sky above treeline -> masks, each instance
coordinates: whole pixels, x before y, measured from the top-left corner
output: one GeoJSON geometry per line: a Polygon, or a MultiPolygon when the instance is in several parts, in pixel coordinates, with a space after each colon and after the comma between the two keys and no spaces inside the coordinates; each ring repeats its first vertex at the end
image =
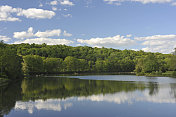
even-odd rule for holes
{"type": "Polygon", "coordinates": [[[102,47],[120,49],[124,49],[143,50],[147,52],[152,52],[171,53],[176,46],[176,0],[0,0],[0,40],[4,40],[5,43],[13,44],[26,43],[33,43],[40,44],[45,43],[49,45],[63,44],[73,46],[81,46],[102,47]]]}

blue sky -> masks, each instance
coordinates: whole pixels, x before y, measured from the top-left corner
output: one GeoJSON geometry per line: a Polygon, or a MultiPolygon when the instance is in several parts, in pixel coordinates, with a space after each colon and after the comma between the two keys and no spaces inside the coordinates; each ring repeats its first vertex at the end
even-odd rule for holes
{"type": "Polygon", "coordinates": [[[95,47],[104,47],[120,49],[128,49],[141,50],[155,52],[168,53],[172,52],[176,45],[176,1],[172,0],[18,0],[14,1],[10,0],[0,0],[0,39],[7,43],[39,43],[37,44],[45,43],[53,45],[54,44],[64,44],[74,46],[85,45],[95,47]]]}

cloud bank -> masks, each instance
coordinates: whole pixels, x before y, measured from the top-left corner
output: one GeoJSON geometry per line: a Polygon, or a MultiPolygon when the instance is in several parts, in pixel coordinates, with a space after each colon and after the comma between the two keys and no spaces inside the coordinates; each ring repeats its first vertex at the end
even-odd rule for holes
{"type": "Polygon", "coordinates": [[[89,46],[98,47],[104,47],[115,48],[122,47],[127,46],[125,47],[130,46],[135,44],[135,41],[131,39],[128,37],[117,35],[112,37],[98,38],[93,38],[86,40],[81,39],[77,39],[77,42],[84,44],[88,44],[89,46]]]}
{"type": "Polygon", "coordinates": [[[47,10],[34,8],[25,9],[19,8],[14,8],[10,6],[6,5],[4,6],[0,6],[0,21],[12,21],[10,22],[17,21],[22,21],[17,17],[19,16],[23,16],[27,18],[36,19],[51,19],[54,15],[55,17],[55,12],[47,10]]]}
{"type": "MultiPolygon", "coordinates": [[[[67,45],[72,44],[73,42],[73,41],[65,39],[55,38],[50,38],[53,37],[58,37],[60,36],[62,31],[60,30],[62,29],[58,29],[48,30],[41,32],[43,31],[37,31],[35,34],[33,28],[31,27],[29,27],[27,31],[18,32],[14,32],[14,33],[13,37],[17,39],[18,40],[13,43],[15,44],[26,43],[30,43],[30,44],[34,43],[39,44],[46,43],[50,45],[62,44],[63,46],[64,44],[67,45]]],[[[73,35],[69,33],[68,33],[64,30],[63,35],[64,36],[69,37],[73,35]]]]}
{"type": "Polygon", "coordinates": [[[156,52],[167,53],[171,53],[176,46],[176,35],[172,35],[174,34],[170,35],[157,35],[142,37],[135,37],[134,39],[137,41],[141,42],[141,45],[145,46],[145,47],[141,49],[148,52],[156,52]]]}
{"type": "Polygon", "coordinates": [[[159,3],[157,4],[166,3],[170,3],[171,5],[175,3],[174,2],[173,0],[104,0],[104,2],[106,2],[108,4],[121,5],[121,3],[126,2],[138,2],[143,4],[154,3],[159,3]]]}
{"type": "Polygon", "coordinates": [[[3,40],[4,42],[8,42],[12,39],[6,36],[0,35],[0,41],[3,40]]]}

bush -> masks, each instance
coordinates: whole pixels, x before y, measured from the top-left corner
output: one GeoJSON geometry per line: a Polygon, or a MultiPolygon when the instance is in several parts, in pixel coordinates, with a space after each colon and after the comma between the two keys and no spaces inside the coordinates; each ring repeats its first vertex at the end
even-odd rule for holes
{"type": "Polygon", "coordinates": [[[173,77],[176,77],[176,72],[175,70],[172,74],[173,77]]]}

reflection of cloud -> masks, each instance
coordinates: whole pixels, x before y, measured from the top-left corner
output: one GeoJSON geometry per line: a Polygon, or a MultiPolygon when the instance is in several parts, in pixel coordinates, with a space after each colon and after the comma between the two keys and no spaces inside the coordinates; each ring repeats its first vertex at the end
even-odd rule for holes
{"type": "Polygon", "coordinates": [[[127,102],[130,103],[132,103],[132,100],[135,99],[135,95],[133,95],[132,91],[131,93],[119,92],[121,93],[112,94],[102,95],[104,94],[98,95],[94,95],[86,97],[79,97],[78,99],[79,101],[86,100],[97,101],[100,102],[98,101],[113,102],[119,104],[127,102]]]}
{"type": "Polygon", "coordinates": [[[71,107],[73,104],[71,103],[68,103],[64,104],[64,109],[67,110],[67,108],[71,107]]]}
{"type": "Polygon", "coordinates": [[[138,90],[126,92],[119,92],[112,94],[103,94],[87,96],[71,97],[63,99],[49,99],[45,101],[41,100],[38,100],[34,102],[33,101],[25,102],[17,101],[15,107],[16,110],[26,110],[30,113],[32,114],[34,110],[46,110],[57,111],[59,112],[67,109],[72,107],[74,102],[88,101],[97,102],[109,102],[113,103],[120,104],[126,103],[131,104],[138,102],[142,102],[159,103],[173,103],[175,104],[176,102],[173,91],[175,87],[174,87],[175,85],[174,84],[171,88],[169,84],[158,84],[158,86],[156,87],[154,86],[146,89],[142,91],[138,90]]]}
{"type": "Polygon", "coordinates": [[[151,96],[150,94],[149,96],[149,92],[150,91],[146,90],[142,93],[144,95],[141,97],[136,98],[137,101],[144,101],[156,103],[176,103],[176,101],[173,94],[170,94],[171,90],[171,87],[170,89],[168,85],[167,89],[166,87],[160,87],[159,92],[156,94],[151,96]]]}
{"type": "Polygon", "coordinates": [[[24,110],[28,110],[28,111],[31,115],[33,113],[33,109],[34,107],[32,102],[16,102],[15,109],[19,110],[17,109],[24,110]]]}
{"type": "Polygon", "coordinates": [[[113,102],[119,104],[127,102],[128,103],[132,103],[141,101],[144,102],[161,103],[176,103],[174,96],[174,94],[169,93],[171,92],[171,88],[168,86],[166,87],[160,86],[158,93],[153,95],[150,95],[149,90],[147,89],[141,92],[142,91],[126,92],[121,92],[113,94],[108,94],[104,95],[102,94],[98,95],[94,95],[86,97],[82,96],[84,97],[78,97],[79,102],[80,101],[87,100],[93,101],[97,101],[100,102],[98,101],[113,102]]]}
{"type": "Polygon", "coordinates": [[[38,109],[36,110],[43,110],[41,109],[46,110],[50,110],[57,111],[61,111],[61,105],[59,103],[45,102],[43,103],[38,103],[34,106],[38,109]]]}
{"type": "Polygon", "coordinates": [[[119,104],[124,103],[126,102],[131,103],[131,99],[135,98],[133,94],[132,96],[133,93],[129,93],[121,92],[120,93],[112,94],[102,95],[104,94],[98,95],[94,95],[86,97],[79,97],[78,99],[79,101],[84,100],[98,101],[99,103],[99,101],[112,102],[119,104]]]}
{"type": "Polygon", "coordinates": [[[63,105],[61,104],[61,100],[60,99],[54,100],[50,99],[45,101],[40,100],[34,101],[36,102],[31,101],[27,102],[22,102],[20,101],[16,102],[15,109],[20,110],[18,109],[23,110],[27,110],[31,115],[35,109],[40,110],[47,110],[58,111],[58,112],[62,111],[62,107],[66,110],[67,109],[72,106],[72,103],[64,103],[63,105]]]}

